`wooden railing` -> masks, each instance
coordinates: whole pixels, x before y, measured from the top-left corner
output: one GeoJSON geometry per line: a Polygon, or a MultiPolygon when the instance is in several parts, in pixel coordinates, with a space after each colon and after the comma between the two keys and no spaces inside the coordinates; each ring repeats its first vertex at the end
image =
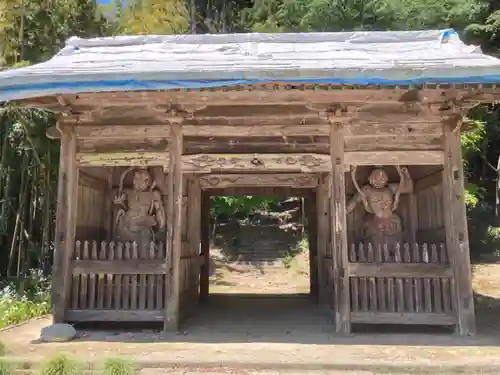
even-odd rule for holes
{"type": "Polygon", "coordinates": [[[71,297],[67,317],[67,321],[163,321],[164,317],[167,266],[171,262],[166,258],[165,245],[161,242],[151,242],[149,246],[140,248],[136,243],[101,242],[77,241],[75,247],[72,263],[72,276],[71,297]]]}
{"type": "Polygon", "coordinates": [[[456,321],[453,295],[454,291],[452,271],[444,244],[406,244],[396,245],[392,250],[387,246],[374,247],[370,244],[352,245],[350,249],[348,269],[351,293],[351,322],[356,323],[454,325],[456,321]]]}

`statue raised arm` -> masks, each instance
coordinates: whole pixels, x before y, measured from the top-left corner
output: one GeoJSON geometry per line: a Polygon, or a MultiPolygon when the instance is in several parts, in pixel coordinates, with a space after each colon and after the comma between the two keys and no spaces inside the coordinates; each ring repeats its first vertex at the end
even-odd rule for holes
{"type": "Polygon", "coordinates": [[[400,177],[399,183],[388,183],[388,176],[386,172],[383,168],[374,168],[371,172],[368,179],[369,183],[359,188],[355,175],[356,167],[352,168],[352,174],[353,184],[356,189],[356,193],[347,205],[346,209],[348,213],[353,211],[357,203],[363,202],[365,210],[368,215],[365,221],[365,237],[377,244],[392,243],[402,241],[402,223],[400,218],[396,211],[399,205],[400,197],[401,193],[408,193],[412,191],[413,187],[412,181],[407,168],[398,166],[396,168],[400,177]]]}

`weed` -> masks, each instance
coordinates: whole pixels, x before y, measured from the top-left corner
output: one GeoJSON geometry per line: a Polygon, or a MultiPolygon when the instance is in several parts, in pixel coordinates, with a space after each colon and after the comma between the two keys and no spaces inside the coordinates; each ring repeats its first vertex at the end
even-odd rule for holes
{"type": "Polygon", "coordinates": [[[56,355],[53,357],[42,363],[38,373],[40,375],[79,375],[83,374],[84,370],[84,365],[77,360],[70,357],[65,354],[61,353],[56,355]]]}
{"type": "Polygon", "coordinates": [[[308,238],[305,236],[299,240],[293,248],[289,249],[282,260],[284,267],[288,269],[292,267],[292,264],[298,254],[300,254],[308,250],[309,246],[308,238]]]}
{"type": "Polygon", "coordinates": [[[122,358],[110,358],[105,360],[102,366],[102,370],[99,375],[133,375],[135,372],[135,368],[133,362],[130,360],[122,358]]]}
{"type": "Polygon", "coordinates": [[[0,342],[0,356],[2,356],[6,355],[7,351],[7,345],[1,341],[0,342]]]}
{"type": "Polygon", "coordinates": [[[48,281],[36,272],[32,272],[29,277],[24,280],[22,288],[12,283],[3,284],[0,290],[0,329],[7,326],[20,323],[30,319],[48,314],[50,311],[50,291],[48,281]]]}
{"type": "Polygon", "coordinates": [[[18,363],[5,359],[0,359],[0,375],[13,375],[15,374],[17,369],[18,369],[18,363]]]}

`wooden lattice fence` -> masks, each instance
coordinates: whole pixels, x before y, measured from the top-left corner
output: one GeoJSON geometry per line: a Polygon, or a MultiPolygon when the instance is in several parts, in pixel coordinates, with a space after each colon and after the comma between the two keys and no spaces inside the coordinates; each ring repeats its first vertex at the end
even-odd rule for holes
{"type": "Polygon", "coordinates": [[[370,244],[352,245],[350,249],[348,269],[350,285],[350,296],[351,322],[356,323],[454,325],[456,321],[453,295],[454,291],[454,280],[445,245],[441,244],[411,244],[405,243],[390,250],[388,246],[382,246],[374,247],[370,244]]]}
{"type": "Polygon", "coordinates": [[[140,247],[135,243],[77,241],[75,247],[72,268],[71,298],[69,303],[68,320],[73,321],[163,321],[164,317],[166,286],[166,271],[170,262],[166,255],[164,242],[152,242],[146,247],[140,247]]]}

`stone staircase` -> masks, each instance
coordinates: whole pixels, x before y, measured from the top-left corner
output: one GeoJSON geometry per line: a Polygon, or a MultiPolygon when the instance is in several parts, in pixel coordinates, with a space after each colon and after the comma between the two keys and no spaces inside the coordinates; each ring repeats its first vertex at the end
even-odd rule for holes
{"type": "Polygon", "coordinates": [[[217,226],[212,239],[212,245],[211,253],[216,257],[224,259],[229,263],[236,264],[241,267],[247,266],[266,267],[283,267],[283,262],[288,255],[295,252],[299,244],[302,237],[302,230],[301,226],[296,224],[280,225],[255,225],[249,224],[243,225],[228,224],[217,226]]]}

